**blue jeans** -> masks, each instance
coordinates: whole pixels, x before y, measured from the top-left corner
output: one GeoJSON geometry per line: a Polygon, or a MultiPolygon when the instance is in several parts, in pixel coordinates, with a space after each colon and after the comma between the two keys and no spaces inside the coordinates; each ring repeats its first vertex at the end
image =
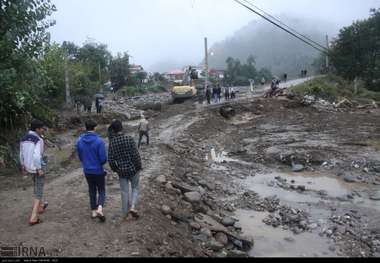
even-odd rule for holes
{"type": "Polygon", "coordinates": [[[105,186],[105,174],[103,175],[86,175],[86,179],[88,183],[90,200],[91,210],[97,210],[99,206],[105,207],[104,206],[106,197],[105,186]],[[97,201],[97,194],[99,195],[97,201]]]}
{"type": "Polygon", "coordinates": [[[125,177],[119,177],[121,191],[122,207],[122,211],[126,216],[129,212],[130,208],[133,207],[133,208],[137,205],[139,194],[139,185],[140,175],[139,173],[132,177],[133,178],[125,177]],[[132,198],[130,203],[129,187],[129,183],[131,183],[132,193],[132,198]]]}

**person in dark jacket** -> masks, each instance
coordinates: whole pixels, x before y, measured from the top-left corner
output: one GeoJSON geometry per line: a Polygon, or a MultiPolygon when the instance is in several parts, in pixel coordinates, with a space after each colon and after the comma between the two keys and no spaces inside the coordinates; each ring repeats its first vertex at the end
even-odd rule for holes
{"type": "Polygon", "coordinates": [[[106,173],[103,167],[107,162],[106,150],[104,141],[94,132],[97,125],[94,121],[90,120],[85,123],[86,129],[86,133],[81,136],[76,145],[78,156],[83,166],[84,173],[89,187],[90,204],[92,211],[92,219],[99,218],[101,222],[105,222],[105,217],[103,211],[106,196],[105,185],[105,179],[106,173]],[[97,194],[99,195],[97,201],[97,194]]]}
{"type": "Polygon", "coordinates": [[[210,104],[211,104],[211,91],[209,87],[207,87],[206,94],[207,103],[210,104]]]}
{"type": "Polygon", "coordinates": [[[136,210],[139,194],[139,188],[140,172],[142,168],[141,158],[133,138],[123,134],[123,127],[121,121],[115,120],[111,126],[115,135],[110,142],[109,151],[109,162],[111,169],[119,175],[122,203],[122,209],[126,219],[130,213],[133,218],[138,219],[139,215],[136,210]],[[132,192],[132,199],[129,201],[129,183],[131,184],[132,192]]]}

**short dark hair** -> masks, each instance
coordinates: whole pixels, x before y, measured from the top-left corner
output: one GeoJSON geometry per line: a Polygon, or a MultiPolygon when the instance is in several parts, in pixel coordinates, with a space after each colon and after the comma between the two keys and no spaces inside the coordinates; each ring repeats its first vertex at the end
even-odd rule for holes
{"type": "Polygon", "coordinates": [[[87,131],[94,131],[95,129],[98,125],[95,121],[91,120],[89,120],[85,122],[85,126],[87,131]]]}
{"type": "Polygon", "coordinates": [[[117,120],[113,121],[110,127],[115,133],[119,133],[119,132],[123,131],[123,126],[121,121],[117,120]]]}
{"type": "Polygon", "coordinates": [[[44,123],[38,120],[33,120],[31,123],[31,131],[35,131],[40,128],[44,128],[45,127],[44,123]]]}

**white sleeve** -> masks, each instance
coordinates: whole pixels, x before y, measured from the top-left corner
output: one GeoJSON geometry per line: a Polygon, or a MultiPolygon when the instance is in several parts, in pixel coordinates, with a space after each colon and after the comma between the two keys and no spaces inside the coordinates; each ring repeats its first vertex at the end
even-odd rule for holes
{"type": "Polygon", "coordinates": [[[41,144],[41,140],[35,145],[33,155],[33,161],[34,167],[38,170],[40,170],[42,167],[42,161],[41,144]]]}

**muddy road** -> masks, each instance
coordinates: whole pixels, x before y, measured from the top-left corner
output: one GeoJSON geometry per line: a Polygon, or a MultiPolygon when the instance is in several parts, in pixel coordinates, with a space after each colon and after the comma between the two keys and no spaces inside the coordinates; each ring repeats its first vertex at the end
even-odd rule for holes
{"type": "MultiPolygon", "coordinates": [[[[88,202],[87,186],[78,162],[73,154],[73,146],[79,131],[74,130],[58,135],[61,146],[47,149],[51,161],[48,181],[45,192],[50,208],[44,217],[44,223],[32,228],[27,225],[31,204],[31,182],[18,174],[1,177],[0,208],[5,214],[0,220],[0,246],[43,247],[57,256],[80,256],[91,257],[102,256],[127,257],[176,256],[227,257],[324,257],[328,256],[351,257],[374,257],[380,254],[380,110],[333,112],[306,106],[286,98],[262,99],[263,89],[256,90],[252,95],[242,88],[236,101],[208,106],[189,101],[182,104],[162,106],[161,111],[148,111],[152,125],[152,146],[142,145],[141,152],[144,167],[139,208],[142,217],[137,221],[122,221],[120,192],[117,178],[112,173],[108,179],[106,215],[108,221],[103,225],[91,220],[88,202]],[[235,115],[226,119],[220,113],[220,109],[227,105],[234,110],[235,115]]],[[[125,121],[126,132],[136,138],[137,121],[125,121]]],[[[106,126],[100,126],[99,134],[106,136],[106,126]]],[[[285,85],[295,85],[305,80],[298,80],[285,85]]],[[[123,103],[117,107],[122,111],[123,103]]],[[[112,111],[112,104],[107,110],[112,111]]]]}

